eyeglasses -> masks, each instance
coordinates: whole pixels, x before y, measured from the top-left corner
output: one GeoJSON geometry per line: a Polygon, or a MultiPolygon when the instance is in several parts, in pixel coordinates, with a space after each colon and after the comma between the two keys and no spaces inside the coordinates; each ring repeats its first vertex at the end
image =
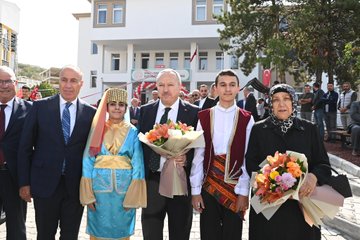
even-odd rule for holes
{"type": "Polygon", "coordinates": [[[8,79],[10,80],[0,80],[0,85],[4,85],[7,86],[13,83],[15,81],[8,79]]]}

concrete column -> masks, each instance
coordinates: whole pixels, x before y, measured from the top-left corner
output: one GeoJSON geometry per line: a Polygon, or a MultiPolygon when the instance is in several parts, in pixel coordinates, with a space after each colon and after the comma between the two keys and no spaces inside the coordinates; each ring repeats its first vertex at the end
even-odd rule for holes
{"type": "Polygon", "coordinates": [[[133,95],[133,87],[132,83],[131,74],[133,67],[134,49],[134,48],[133,44],[128,44],[127,47],[127,76],[128,74],[127,85],[128,100],[129,104],[133,95]]]}

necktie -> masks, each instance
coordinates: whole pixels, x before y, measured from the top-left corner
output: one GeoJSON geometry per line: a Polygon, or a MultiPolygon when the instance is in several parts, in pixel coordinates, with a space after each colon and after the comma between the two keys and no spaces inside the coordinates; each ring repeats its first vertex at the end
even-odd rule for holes
{"type": "Polygon", "coordinates": [[[71,102],[67,102],[65,107],[63,111],[62,118],[62,127],[65,143],[66,144],[67,144],[70,137],[70,114],[69,107],[70,107],[72,103],[71,102]]]}
{"type": "MultiPolygon", "coordinates": [[[[1,104],[0,107],[1,108],[0,111],[0,139],[1,141],[5,132],[5,113],[4,111],[7,105],[5,104],[1,104]]],[[[4,156],[2,148],[0,148],[0,166],[4,164],[5,162],[4,156]]]]}
{"type": "MultiPolygon", "coordinates": [[[[149,168],[152,172],[156,172],[159,169],[160,165],[160,155],[154,152],[152,152],[149,163],[149,168]]],[[[170,108],[165,108],[165,111],[160,120],[160,124],[163,124],[167,122],[168,118],[168,112],[172,109],[170,108]]]]}

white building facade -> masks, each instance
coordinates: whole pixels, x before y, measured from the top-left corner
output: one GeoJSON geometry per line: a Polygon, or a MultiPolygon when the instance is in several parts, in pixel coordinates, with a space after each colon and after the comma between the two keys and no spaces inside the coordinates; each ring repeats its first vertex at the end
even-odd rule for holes
{"type": "Polygon", "coordinates": [[[255,77],[259,78],[259,67],[255,68],[249,76],[245,76],[239,68],[238,59],[221,51],[219,44],[219,34],[216,30],[223,27],[213,19],[213,14],[220,14],[222,10],[227,10],[226,0],[157,0],[153,1],[143,0],[89,0],[92,7],[91,13],[85,13],[73,14],[79,20],[78,64],[84,74],[84,84],[81,91],[80,96],[92,104],[96,103],[103,91],[110,87],[121,87],[127,89],[129,98],[135,96],[140,98],[143,104],[147,101],[151,95],[157,73],[164,68],[173,68],[181,74],[183,87],[185,91],[191,91],[202,84],[210,85],[214,82],[217,72],[225,68],[231,68],[237,72],[240,79],[240,86],[245,85],[247,81],[255,77]]]}

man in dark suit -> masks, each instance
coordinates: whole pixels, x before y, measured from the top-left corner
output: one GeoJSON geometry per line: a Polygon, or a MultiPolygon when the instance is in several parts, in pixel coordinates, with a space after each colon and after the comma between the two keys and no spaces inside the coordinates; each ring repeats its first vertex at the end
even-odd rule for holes
{"type": "MultiPolygon", "coordinates": [[[[168,217],[169,240],[188,240],[191,228],[192,218],[191,196],[188,178],[188,187],[189,195],[175,196],[172,198],[165,197],[159,194],[159,181],[161,172],[164,162],[168,160],[165,156],[159,156],[148,147],[143,145],[148,199],[147,208],[142,209],[142,225],[143,235],[145,240],[156,240],[163,239],[163,233],[164,219],[167,213],[168,217]]],[[[181,79],[179,73],[171,69],[164,69],[158,74],[156,82],[157,88],[159,92],[160,100],[141,107],[140,110],[139,131],[145,133],[152,129],[155,123],[163,122],[162,120],[170,119],[175,122],[179,121],[195,128],[197,124],[198,116],[197,118],[198,108],[179,99],[179,95],[181,87],[181,79]]],[[[187,177],[189,177],[193,155],[193,151],[189,151],[186,155],[182,155],[173,159],[178,164],[184,167],[187,177]]]]}
{"type": "Polygon", "coordinates": [[[31,103],[28,102],[16,97],[15,86],[16,77],[12,69],[5,66],[0,66],[0,102],[1,106],[0,115],[0,201],[3,204],[6,215],[6,219],[7,239],[26,240],[26,230],[25,226],[27,203],[20,198],[18,193],[17,168],[17,155],[20,138],[24,123],[24,120],[31,107],[31,103]]]}
{"type": "MultiPolygon", "coordinates": [[[[243,92],[245,99],[244,98],[245,103],[243,107],[246,110],[250,112],[256,122],[257,121],[259,120],[258,112],[257,114],[257,109],[256,104],[257,106],[257,101],[254,96],[250,89],[247,87],[246,86],[243,90],[243,92]]],[[[240,107],[240,104],[236,104],[240,107]]]]}
{"type": "Polygon", "coordinates": [[[37,240],[44,240],[54,239],[59,224],[60,227],[60,239],[69,240],[77,240],[83,209],[79,200],[79,186],[82,170],[82,158],[88,134],[95,111],[93,107],[79,99],[78,94],[83,83],[81,70],[74,66],[66,66],[60,70],[59,88],[60,94],[34,102],[33,107],[27,116],[19,147],[18,162],[20,195],[26,202],[31,202],[31,196],[34,200],[35,216],[37,231],[37,240]]]}
{"type": "Polygon", "coordinates": [[[203,84],[199,87],[200,95],[201,99],[194,102],[195,105],[200,106],[198,107],[202,110],[210,108],[216,105],[215,99],[209,97],[208,94],[208,89],[207,85],[203,84]]]}
{"type": "Polygon", "coordinates": [[[131,106],[129,108],[130,118],[130,122],[135,126],[137,126],[140,114],[140,108],[138,107],[139,101],[137,98],[132,98],[131,102],[131,106]]]}

